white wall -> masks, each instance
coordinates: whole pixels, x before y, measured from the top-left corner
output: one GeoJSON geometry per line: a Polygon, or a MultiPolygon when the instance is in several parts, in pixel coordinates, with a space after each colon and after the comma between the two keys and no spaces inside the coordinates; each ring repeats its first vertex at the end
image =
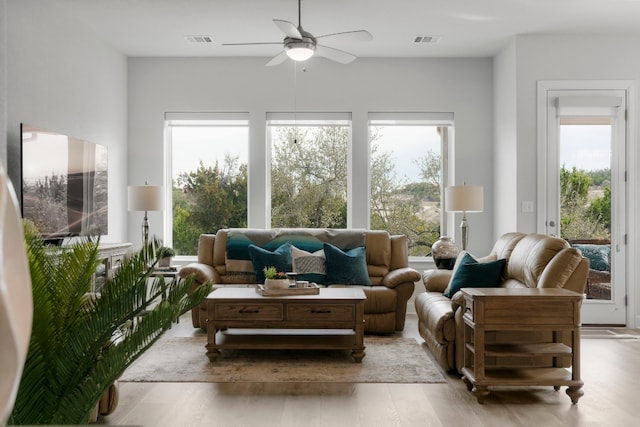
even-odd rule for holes
{"type": "MultiPolygon", "coordinates": [[[[538,80],[631,80],[636,82],[636,98],[631,100],[637,109],[630,114],[629,121],[635,125],[627,139],[628,189],[627,197],[628,207],[628,263],[627,292],[630,303],[628,307],[628,326],[640,325],[640,318],[637,314],[637,309],[640,305],[640,298],[637,262],[640,245],[640,237],[636,221],[640,216],[640,171],[638,167],[640,156],[638,128],[640,117],[637,83],[640,79],[640,55],[636,55],[640,47],[640,37],[588,35],[578,36],[528,36],[517,36],[517,82],[516,86],[517,100],[517,192],[519,200],[536,200],[537,164],[531,160],[537,158],[536,109],[536,84],[538,80]]],[[[536,231],[536,216],[518,212],[518,230],[536,231]]]]}
{"type": "Polygon", "coordinates": [[[109,159],[109,234],[103,238],[104,242],[125,241],[127,237],[126,222],[127,151],[127,68],[126,57],[105,44],[80,23],[75,21],[53,1],[31,0],[16,0],[7,2],[7,60],[8,90],[7,128],[3,135],[8,134],[7,164],[14,183],[18,183],[21,175],[19,126],[21,122],[44,129],[62,133],[108,146],[109,159]]]}
{"type": "MultiPolygon", "coordinates": [[[[354,153],[368,153],[366,129],[367,113],[376,111],[391,112],[453,112],[455,117],[456,154],[455,181],[484,186],[487,190],[485,194],[485,212],[469,215],[471,250],[478,253],[487,253],[493,243],[493,88],[491,59],[379,59],[361,58],[348,65],[339,65],[321,58],[313,58],[295,71],[292,61],[276,67],[265,67],[266,58],[129,58],[129,184],[159,184],[163,182],[163,114],[168,111],[248,111],[255,126],[250,129],[251,161],[252,174],[249,178],[250,199],[260,207],[266,204],[264,156],[265,146],[265,129],[263,123],[266,112],[289,111],[304,111],[352,112],[354,153]]],[[[352,226],[364,227],[366,194],[355,194],[353,202],[356,213],[352,226]]],[[[129,241],[140,241],[139,233],[140,213],[130,213],[129,241]]],[[[162,236],[162,213],[150,212],[151,234],[162,236]]],[[[263,226],[256,217],[249,217],[250,226],[259,227],[263,226]]],[[[365,166],[366,156],[355,157],[353,161],[365,166]]],[[[366,176],[353,176],[354,181],[366,183],[366,176]]]]}
{"type": "Polygon", "coordinates": [[[494,95],[495,99],[494,116],[495,141],[494,150],[495,164],[493,185],[495,196],[493,225],[494,229],[494,240],[505,233],[518,230],[517,220],[518,216],[517,169],[517,156],[518,150],[516,113],[517,109],[516,78],[516,45],[514,40],[498,55],[494,59],[494,95]]]}
{"type": "Polygon", "coordinates": [[[0,165],[6,172],[7,168],[6,156],[7,142],[6,136],[7,134],[7,115],[6,111],[7,107],[7,96],[6,61],[6,0],[0,0],[0,165]]]}

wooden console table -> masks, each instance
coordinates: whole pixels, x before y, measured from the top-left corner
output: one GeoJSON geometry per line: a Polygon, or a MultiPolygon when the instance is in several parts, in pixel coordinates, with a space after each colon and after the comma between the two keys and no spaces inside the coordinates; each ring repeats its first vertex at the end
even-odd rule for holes
{"type": "Polygon", "coordinates": [[[99,293],[101,290],[113,276],[120,266],[120,264],[125,256],[132,247],[132,243],[101,243],[98,247],[98,257],[100,262],[92,283],[92,293],[99,293]]]}
{"type": "Polygon", "coordinates": [[[580,311],[583,295],[563,289],[462,288],[466,304],[463,318],[465,323],[464,338],[465,345],[463,379],[469,391],[473,390],[479,403],[483,403],[489,393],[488,386],[552,386],[557,390],[562,386],[568,386],[566,392],[574,405],[584,393],[582,389],[583,383],[580,378],[580,311]],[[494,331],[549,331],[553,337],[551,342],[536,342],[516,343],[502,342],[494,344],[485,343],[485,333],[494,331]],[[532,359],[539,356],[548,356],[553,361],[550,367],[524,367],[501,365],[499,361],[501,357],[532,359]],[[560,359],[571,359],[571,370],[561,367],[560,359]],[[485,363],[488,356],[496,356],[497,364],[488,366],[485,363]],[[568,344],[563,343],[563,333],[569,334],[568,344]]]}
{"type": "Polygon", "coordinates": [[[221,349],[349,349],[355,362],[361,362],[365,355],[364,336],[364,302],[366,298],[361,288],[324,288],[316,295],[264,296],[258,294],[254,286],[246,288],[222,288],[214,290],[207,298],[207,308],[208,312],[206,353],[212,363],[216,360],[221,349]],[[229,328],[243,329],[233,334],[229,328]]]}

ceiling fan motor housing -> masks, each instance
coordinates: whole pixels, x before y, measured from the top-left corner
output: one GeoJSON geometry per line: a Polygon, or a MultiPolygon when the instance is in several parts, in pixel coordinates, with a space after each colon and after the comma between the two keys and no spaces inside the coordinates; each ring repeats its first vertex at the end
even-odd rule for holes
{"type": "Polygon", "coordinates": [[[285,37],[284,42],[284,49],[289,57],[297,61],[303,61],[310,58],[315,51],[317,42],[315,37],[300,28],[300,31],[302,38],[285,37]]]}

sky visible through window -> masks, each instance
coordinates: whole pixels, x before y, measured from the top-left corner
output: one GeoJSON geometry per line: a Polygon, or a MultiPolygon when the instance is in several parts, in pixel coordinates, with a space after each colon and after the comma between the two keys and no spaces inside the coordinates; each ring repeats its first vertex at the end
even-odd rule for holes
{"type": "Polygon", "coordinates": [[[196,171],[201,160],[205,167],[214,166],[217,159],[222,167],[225,154],[229,153],[238,157],[238,164],[248,164],[248,126],[217,126],[213,127],[199,126],[193,127],[172,127],[172,178],[175,183],[179,173],[196,171]]]}
{"type": "MultiPolygon", "coordinates": [[[[222,163],[225,153],[232,153],[239,156],[239,162],[247,164],[248,160],[248,127],[244,126],[230,127],[221,127],[191,126],[179,127],[172,127],[173,152],[172,179],[175,181],[180,173],[195,171],[201,161],[207,166],[214,166],[217,159],[222,163]]],[[[422,180],[419,169],[415,162],[418,157],[423,157],[429,149],[440,155],[440,137],[437,132],[436,126],[380,126],[380,138],[377,142],[381,152],[389,152],[396,167],[396,180],[404,180],[408,182],[417,182],[422,180]]]]}
{"type": "Polygon", "coordinates": [[[611,125],[562,125],[560,128],[560,164],[569,169],[573,167],[587,171],[606,169],[611,167],[611,125]]]}
{"type": "Polygon", "coordinates": [[[434,154],[440,155],[441,138],[437,131],[437,126],[410,126],[394,125],[392,126],[373,126],[379,129],[378,133],[380,137],[376,142],[378,145],[380,153],[387,152],[391,154],[391,159],[395,165],[396,177],[396,184],[403,182],[421,182],[423,179],[419,168],[415,161],[425,156],[430,149],[434,154]]]}

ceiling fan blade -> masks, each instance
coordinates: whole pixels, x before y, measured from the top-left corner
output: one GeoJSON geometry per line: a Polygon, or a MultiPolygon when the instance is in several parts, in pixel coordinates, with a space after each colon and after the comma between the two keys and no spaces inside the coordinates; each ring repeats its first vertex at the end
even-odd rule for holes
{"type": "Polygon", "coordinates": [[[282,51],[271,59],[269,62],[267,62],[266,66],[275,66],[280,64],[284,62],[288,57],[285,51],[282,51]]]}
{"type": "Polygon", "coordinates": [[[273,21],[280,29],[285,35],[291,38],[298,39],[302,39],[302,35],[296,26],[292,22],[277,19],[273,19],[273,21]]]}
{"type": "Polygon", "coordinates": [[[372,34],[365,30],[353,30],[355,31],[350,31],[334,33],[317,36],[316,39],[324,38],[329,37],[339,37],[344,39],[348,39],[360,41],[369,41],[373,39],[372,34]]]}
{"type": "Polygon", "coordinates": [[[337,62],[344,64],[350,63],[357,58],[356,56],[347,52],[337,49],[326,46],[318,45],[317,44],[315,53],[318,55],[337,62]]]}
{"type": "Polygon", "coordinates": [[[220,45],[225,46],[233,46],[254,45],[282,45],[281,41],[277,42],[256,42],[236,43],[223,43],[220,45]]]}

